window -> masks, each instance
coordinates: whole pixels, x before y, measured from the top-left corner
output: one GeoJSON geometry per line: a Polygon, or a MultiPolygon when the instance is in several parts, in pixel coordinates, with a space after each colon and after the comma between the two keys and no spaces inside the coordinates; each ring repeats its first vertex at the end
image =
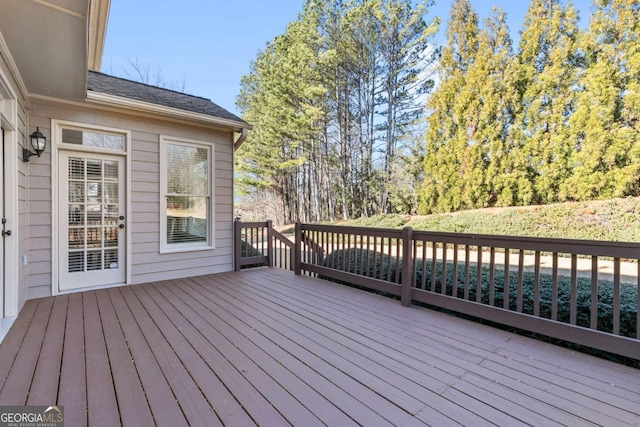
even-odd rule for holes
{"type": "Polygon", "coordinates": [[[111,134],[102,132],[70,129],[62,128],[62,143],[68,144],[81,145],[86,147],[90,147],[115,150],[124,150],[124,135],[111,134]]]}
{"type": "Polygon", "coordinates": [[[213,210],[212,201],[212,163],[212,145],[170,138],[162,138],[161,145],[161,252],[171,252],[213,248],[212,214],[213,210]]]}

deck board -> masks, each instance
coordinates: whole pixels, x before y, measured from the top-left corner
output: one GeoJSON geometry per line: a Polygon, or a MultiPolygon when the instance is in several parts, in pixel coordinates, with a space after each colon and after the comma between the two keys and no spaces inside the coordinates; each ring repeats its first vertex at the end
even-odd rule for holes
{"type": "Polygon", "coordinates": [[[67,316],[63,326],[65,333],[64,337],[59,386],[57,403],[65,407],[65,421],[70,425],[81,427],[87,426],[87,408],[85,357],[83,299],[83,294],[78,293],[69,295],[67,310],[67,316]]]}
{"type": "Polygon", "coordinates": [[[37,365],[52,309],[53,305],[53,299],[46,299],[38,301],[36,311],[29,325],[12,367],[0,392],[0,402],[6,402],[5,405],[25,405],[26,403],[37,365]]]}
{"type": "Polygon", "coordinates": [[[283,408],[286,412],[285,416],[289,418],[296,426],[305,423],[309,425],[321,424],[318,415],[332,419],[349,422],[343,417],[338,418],[336,408],[328,405],[324,397],[314,392],[308,385],[285,369],[279,361],[258,346],[245,335],[248,331],[239,331],[231,327],[223,318],[216,314],[210,325],[231,344],[224,349],[230,352],[226,355],[232,360],[236,358],[244,360],[243,371],[255,371],[257,383],[261,385],[263,394],[273,395],[279,399],[273,404],[283,408]],[[309,407],[330,411],[328,414],[320,411],[314,413],[309,407]]]}
{"type": "MultiPolygon", "coordinates": [[[[275,343],[328,379],[350,395],[354,396],[367,406],[382,415],[393,416],[395,411],[396,416],[400,417],[408,413],[396,410],[399,409],[387,400],[383,399],[359,382],[343,374],[353,368],[339,360],[331,364],[332,360],[327,360],[326,349],[311,340],[308,334],[303,334],[299,326],[291,322],[280,322],[279,315],[272,312],[270,317],[263,314],[259,306],[249,305],[251,316],[262,323],[253,325],[256,330],[275,343]]],[[[203,287],[200,293],[207,299],[224,301],[230,305],[239,299],[232,294],[227,296],[223,293],[213,293],[203,287]]],[[[350,413],[358,408],[349,405],[350,413]]]]}
{"type": "MultiPolygon", "coordinates": [[[[430,390],[419,386],[412,380],[403,379],[394,373],[397,363],[388,359],[382,363],[361,365],[357,361],[362,359],[363,355],[353,350],[356,343],[347,341],[339,336],[339,329],[336,324],[332,330],[326,328],[320,332],[318,328],[319,324],[302,316],[292,317],[283,317],[272,304],[263,298],[261,303],[256,301],[249,306],[254,310],[261,311],[260,304],[268,309],[272,317],[286,325],[287,321],[299,322],[292,324],[293,330],[286,332],[287,335],[296,334],[298,330],[301,334],[295,338],[297,342],[304,342],[305,338],[313,340],[314,344],[310,342],[306,344],[314,354],[325,359],[344,373],[349,373],[355,380],[367,385],[371,390],[380,394],[400,408],[404,409],[408,414],[414,414],[421,410],[425,405],[424,401],[430,401],[437,398],[430,390]],[[392,378],[393,385],[388,382],[384,378],[392,378]]],[[[291,304],[287,304],[286,309],[290,316],[295,316],[295,311],[299,309],[291,304]]],[[[236,295],[235,300],[243,300],[247,304],[248,296],[236,295]]],[[[376,357],[375,353],[365,348],[364,353],[372,358],[376,357]]],[[[416,371],[414,376],[421,377],[421,373],[416,371]]],[[[269,323],[269,328],[275,328],[274,323],[269,323]]],[[[232,288],[227,285],[227,290],[233,292],[232,288]]],[[[442,386],[439,382],[435,387],[442,386]]]]}
{"type": "MultiPolygon", "coordinates": [[[[159,308],[140,285],[129,289],[140,305],[146,312],[156,328],[155,335],[161,334],[169,347],[162,345],[171,368],[176,368],[179,382],[187,386],[188,394],[186,399],[179,397],[178,401],[182,403],[190,403],[191,409],[188,419],[191,424],[203,424],[208,423],[213,426],[222,425],[218,415],[219,408],[214,408],[207,395],[210,390],[217,388],[217,382],[215,376],[202,361],[197,353],[189,346],[180,330],[176,328],[160,307],[159,308]],[[200,384],[209,385],[207,389],[203,389],[200,384]]],[[[229,403],[229,395],[223,395],[219,402],[212,403],[221,406],[229,403]]]]}
{"type": "Polygon", "coordinates": [[[154,418],[158,425],[167,427],[188,424],[171,388],[164,375],[156,358],[145,337],[138,326],[135,319],[129,310],[119,289],[110,289],[109,294],[125,336],[141,382],[154,418]]]}
{"type": "Polygon", "coordinates": [[[1,390],[14,363],[17,355],[20,349],[32,319],[37,309],[38,301],[31,300],[26,302],[20,313],[20,315],[16,320],[10,329],[11,333],[8,333],[0,347],[0,390],[1,390]]]}
{"type": "Polygon", "coordinates": [[[88,292],[83,295],[83,300],[86,364],[87,412],[88,410],[89,425],[116,426],[121,424],[119,409],[112,378],[110,360],[107,352],[101,319],[96,296],[104,292],[95,292],[88,292]]]}
{"type": "Polygon", "coordinates": [[[188,371],[174,351],[171,344],[163,334],[137,298],[130,286],[121,289],[122,295],[154,354],[157,361],[179,404],[188,424],[193,425],[203,425],[210,420],[217,420],[217,417],[188,371]]]}
{"type": "MultiPolygon", "coordinates": [[[[368,397],[367,389],[355,381],[350,382],[346,376],[342,375],[325,361],[321,359],[321,351],[310,352],[303,344],[310,342],[301,335],[297,337],[295,343],[286,336],[296,331],[291,330],[282,334],[280,326],[269,318],[262,316],[256,311],[250,310],[252,319],[251,323],[243,325],[238,322],[243,312],[232,306],[234,298],[226,299],[223,294],[207,294],[205,289],[201,287],[201,295],[211,301],[219,300],[227,303],[226,310],[229,314],[228,320],[231,316],[236,316],[236,320],[231,322],[240,330],[253,329],[263,336],[254,336],[255,343],[264,349],[269,349],[269,353],[273,355],[295,375],[306,380],[311,386],[361,425],[380,425],[384,420],[381,415],[371,410],[375,406],[370,402],[368,407],[358,399],[368,397]]],[[[396,407],[381,399],[374,402],[381,408],[392,414],[396,407]]],[[[415,422],[404,411],[397,411],[397,417],[405,415],[407,423],[415,422]]]]}
{"type": "Polygon", "coordinates": [[[161,426],[330,425],[480,426],[555,425],[640,425],[640,371],[634,369],[423,308],[401,306],[398,301],[332,283],[276,269],[261,268],[237,272],[165,281],[28,301],[0,347],[0,404],[64,404],[67,424],[76,426],[155,425],[161,426]]]}
{"type": "Polygon", "coordinates": [[[29,405],[46,405],[50,402],[57,400],[59,380],[59,374],[61,367],[63,344],[65,329],[54,325],[64,324],[67,313],[68,296],[64,296],[54,300],[48,326],[44,336],[39,359],[34,373],[34,377],[32,382],[26,404],[29,405]]]}
{"type": "Polygon", "coordinates": [[[153,418],[143,389],[131,354],[110,298],[108,292],[99,292],[97,296],[98,308],[100,312],[108,356],[122,424],[126,426],[140,426],[153,424],[153,418]]]}
{"type": "MultiPolygon", "coordinates": [[[[223,352],[226,349],[233,347],[233,343],[225,340],[222,336],[210,331],[202,322],[197,320],[191,323],[196,327],[203,326],[199,329],[203,331],[203,335],[207,342],[200,340],[196,344],[200,354],[213,371],[218,373],[219,377],[234,395],[242,396],[246,396],[246,402],[243,402],[245,408],[253,420],[262,420],[265,424],[272,425],[281,425],[286,424],[285,420],[256,388],[249,379],[245,378],[240,370],[238,370],[236,365],[227,358],[223,352]],[[215,345],[210,344],[215,341],[215,345]]],[[[183,308],[182,313],[186,319],[190,314],[191,307],[181,306],[176,302],[180,308],[183,308]]]]}

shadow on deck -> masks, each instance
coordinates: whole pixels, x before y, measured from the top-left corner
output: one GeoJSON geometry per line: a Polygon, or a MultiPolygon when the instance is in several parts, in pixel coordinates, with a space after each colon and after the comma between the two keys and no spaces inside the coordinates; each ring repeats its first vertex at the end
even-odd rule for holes
{"type": "Polygon", "coordinates": [[[404,308],[395,301],[355,289],[277,269],[259,269],[88,292],[28,301],[0,348],[0,405],[64,405],[66,426],[226,425],[371,426],[393,425],[508,425],[638,425],[640,421],[640,371],[420,307],[404,308]]]}

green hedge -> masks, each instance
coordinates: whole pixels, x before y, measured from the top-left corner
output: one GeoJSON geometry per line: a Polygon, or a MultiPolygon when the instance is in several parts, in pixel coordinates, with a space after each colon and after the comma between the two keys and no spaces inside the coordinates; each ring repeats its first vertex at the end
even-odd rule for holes
{"type": "MultiPolygon", "coordinates": [[[[324,266],[389,281],[395,282],[396,269],[400,269],[398,277],[402,276],[401,259],[375,254],[375,261],[373,251],[351,248],[335,251],[327,256],[324,261],[324,266]]],[[[636,326],[638,289],[635,285],[621,284],[620,335],[637,338],[636,326]]],[[[613,282],[600,279],[598,289],[598,331],[613,332],[613,282]]],[[[591,309],[591,282],[589,278],[577,278],[577,326],[590,327],[591,309]]],[[[568,323],[570,319],[571,286],[569,277],[558,276],[558,321],[568,323]]],[[[553,287],[552,276],[548,274],[540,274],[540,317],[551,319],[552,293],[553,287]]],[[[531,272],[523,272],[523,313],[534,315],[534,289],[535,275],[531,272]]],[[[496,269],[494,280],[494,306],[503,307],[504,285],[504,271],[496,269]]],[[[509,271],[509,310],[516,310],[518,291],[518,271],[509,271]]],[[[481,302],[488,305],[490,289],[489,284],[490,273],[489,268],[483,267],[481,272],[482,290],[481,302]]],[[[432,262],[428,261],[423,273],[421,262],[418,263],[415,283],[421,284],[423,275],[426,275],[426,288],[430,290],[432,262]]],[[[469,266],[469,300],[476,301],[477,266],[469,266]]],[[[464,295],[464,264],[460,262],[457,273],[457,297],[462,299],[464,295]]],[[[447,295],[452,295],[453,285],[453,263],[447,263],[447,295]]],[[[443,266],[439,261],[436,265],[436,292],[441,293],[443,266]]]]}
{"type": "Polygon", "coordinates": [[[341,225],[400,229],[405,226],[409,226],[416,230],[445,232],[537,237],[633,242],[640,242],[640,196],[599,201],[577,202],[568,202],[548,205],[491,209],[482,209],[443,214],[434,214],[426,216],[406,216],[394,214],[378,215],[337,222],[341,225]]]}

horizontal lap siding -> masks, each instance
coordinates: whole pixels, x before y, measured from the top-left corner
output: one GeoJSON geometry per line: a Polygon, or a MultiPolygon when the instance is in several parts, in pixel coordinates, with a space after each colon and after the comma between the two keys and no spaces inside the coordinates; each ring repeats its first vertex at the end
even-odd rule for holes
{"type": "MultiPolygon", "coordinates": [[[[232,193],[232,132],[217,131],[112,113],[94,111],[77,106],[55,106],[33,103],[29,118],[31,126],[38,126],[49,138],[52,119],[81,123],[88,126],[95,125],[131,131],[131,215],[127,222],[132,233],[131,252],[131,284],[156,280],[160,278],[177,278],[232,270],[232,193]],[[215,143],[215,229],[216,241],[214,250],[172,254],[160,254],[160,228],[159,145],[160,135],[170,136],[215,143]]],[[[52,261],[51,234],[51,153],[49,149],[31,167],[29,174],[28,225],[31,231],[30,244],[32,249],[30,253],[29,298],[51,295],[51,265],[52,261]]]]}

